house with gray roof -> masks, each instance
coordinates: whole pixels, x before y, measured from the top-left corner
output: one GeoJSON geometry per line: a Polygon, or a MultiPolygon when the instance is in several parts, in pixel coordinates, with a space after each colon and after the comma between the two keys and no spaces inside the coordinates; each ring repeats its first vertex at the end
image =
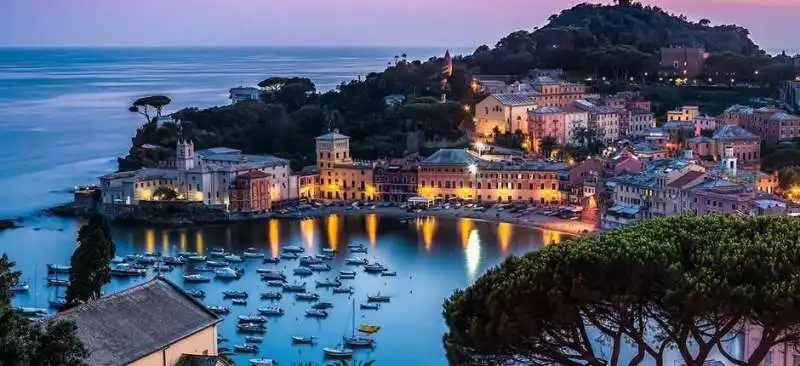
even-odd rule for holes
{"type": "Polygon", "coordinates": [[[527,121],[527,113],[537,107],[537,92],[533,91],[532,92],[506,93],[491,94],[476,104],[475,111],[475,123],[476,133],[479,138],[491,137],[496,129],[501,133],[510,132],[514,133],[517,129],[525,132],[528,130],[527,121]]]}
{"type": "Polygon", "coordinates": [[[57,314],[53,319],[72,321],[77,327],[77,334],[89,354],[87,362],[91,365],[173,365],[185,354],[217,356],[216,327],[222,319],[183,291],[181,287],[162,277],[158,276],[150,280],[87,302],[57,314]]]}

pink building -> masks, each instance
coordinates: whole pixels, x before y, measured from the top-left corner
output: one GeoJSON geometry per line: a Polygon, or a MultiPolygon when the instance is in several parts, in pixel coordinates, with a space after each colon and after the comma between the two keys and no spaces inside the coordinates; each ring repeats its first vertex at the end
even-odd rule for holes
{"type": "Polygon", "coordinates": [[[714,156],[714,141],[708,137],[702,136],[698,136],[686,140],[686,148],[693,151],[693,154],[699,157],[709,157],[714,156]]]}
{"type": "Polygon", "coordinates": [[[722,213],[729,214],[749,211],[750,203],[755,197],[755,192],[752,188],[724,181],[713,181],[707,184],[703,184],[693,191],[695,204],[695,210],[698,215],[702,215],[714,213],[722,213]]]}
{"type": "Polygon", "coordinates": [[[561,108],[555,107],[542,107],[528,112],[528,118],[529,134],[533,142],[534,148],[538,148],[538,142],[545,137],[552,137],[556,139],[560,145],[566,144],[566,118],[565,113],[561,108]]]}
{"type": "Polygon", "coordinates": [[[792,140],[800,137],[800,117],[786,113],[781,111],[773,114],[764,120],[761,137],[765,140],[774,144],[778,142],[792,140]]]}
{"type": "MultiPolygon", "coordinates": [[[[782,343],[771,348],[768,352],[764,361],[764,365],[777,366],[791,366],[800,365],[800,351],[796,345],[787,343],[782,343]]],[[[737,359],[746,360],[751,356],[761,341],[762,327],[754,324],[747,324],[742,330],[739,336],[739,345],[741,348],[741,356],[737,359]]]]}
{"type": "Polygon", "coordinates": [[[714,130],[717,128],[716,119],[717,118],[705,115],[701,115],[703,116],[698,116],[693,119],[694,129],[695,129],[694,136],[701,136],[701,131],[706,130],[714,130]]]}

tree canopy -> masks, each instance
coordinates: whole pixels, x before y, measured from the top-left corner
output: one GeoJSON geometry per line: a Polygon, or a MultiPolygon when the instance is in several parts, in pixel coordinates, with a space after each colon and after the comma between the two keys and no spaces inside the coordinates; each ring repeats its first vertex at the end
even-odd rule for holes
{"type": "Polygon", "coordinates": [[[112,239],[108,222],[102,215],[97,214],[92,216],[87,224],[81,227],[78,233],[77,246],[71,258],[70,284],[67,289],[66,296],[66,308],[73,307],[83,302],[100,296],[102,287],[110,281],[110,261],[115,255],[115,244],[112,239]]]}
{"type": "Polygon", "coordinates": [[[135,100],[128,109],[131,112],[140,114],[144,116],[146,120],[146,123],[155,122],[156,119],[161,116],[162,111],[165,106],[171,103],[171,99],[169,97],[162,95],[154,95],[150,96],[142,97],[135,100]],[[156,115],[152,117],[150,115],[150,108],[154,108],[156,115]]]}
{"type": "Polygon", "coordinates": [[[499,266],[490,270],[465,290],[458,290],[445,302],[443,315],[448,328],[443,341],[451,364],[548,364],[573,365],[664,364],[665,352],[673,352],[687,364],[702,365],[716,349],[729,361],[738,365],[760,365],[771,347],[781,343],[800,340],[800,308],[797,304],[800,285],[800,222],[789,218],[710,215],[659,218],[603,233],[548,246],[520,257],[511,257],[499,266]],[[764,328],[763,336],[750,355],[731,355],[721,346],[737,335],[744,323],[764,328]]]}
{"type": "Polygon", "coordinates": [[[11,295],[10,286],[19,279],[19,272],[13,271],[13,264],[4,253],[0,258],[0,365],[17,366],[80,366],[87,365],[85,360],[87,353],[82,343],[76,334],[76,326],[72,322],[61,321],[31,322],[10,306],[11,295]]]}

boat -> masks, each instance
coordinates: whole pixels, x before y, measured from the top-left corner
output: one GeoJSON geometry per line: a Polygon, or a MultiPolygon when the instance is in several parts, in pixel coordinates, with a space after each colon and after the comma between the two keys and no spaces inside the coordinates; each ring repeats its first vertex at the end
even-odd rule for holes
{"type": "Polygon", "coordinates": [[[218,258],[222,258],[231,253],[226,252],[223,250],[221,251],[213,251],[209,253],[209,257],[218,258]]]}
{"type": "Polygon", "coordinates": [[[267,286],[272,287],[282,287],[284,286],[286,281],[284,280],[269,280],[271,281],[267,281],[267,286]]]}
{"type": "Polygon", "coordinates": [[[364,247],[364,244],[360,243],[349,243],[348,246],[348,248],[352,249],[353,248],[359,248],[364,247]]]}
{"type": "Polygon", "coordinates": [[[358,331],[364,333],[371,334],[376,332],[380,330],[381,326],[376,325],[363,324],[358,327],[358,331]]]}
{"type": "Polygon", "coordinates": [[[266,273],[277,272],[281,272],[274,269],[264,268],[258,268],[257,267],[256,272],[260,274],[266,273]]]}
{"type": "Polygon", "coordinates": [[[257,336],[246,336],[245,338],[245,342],[248,343],[263,343],[263,337],[257,336]]]}
{"type": "Polygon", "coordinates": [[[25,292],[29,291],[30,287],[30,286],[27,281],[17,281],[16,283],[12,284],[9,288],[11,292],[18,293],[25,292]]]}
{"type": "Polygon", "coordinates": [[[222,306],[207,306],[207,309],[213,313],[222,315],[230,313],[230,309],[228,307],[222,306]]]}
{"type": "Polygon", "coordinates": [[[17,308],[15,309],[19,311],[25,316],[42,316],[47,315],[48,311],[48,310],[43,308],[25,307],[20,307],[22,308],[17,308]]]}
{"type": "Polygon", "coordinates": [[[277,300],[282,299],[283,295],[281,292],[265,292],[260,294],[260,299],[277,300]]]}
{"type": "Polygon", "coordinates": [[[292,343],[297,344],[313,344],[315,341],[315,337],[311,336],[307,337],[299,336],[291,336],[292,343]]]}
{"type": "Polygon", "coordinates": [[[210,282],[211,278],[201,275],[197,274],[194,274],[190,275],[184,275],[183,278],[185,282],[210,282]]]}
{"type": "Polygon", "coordinates": [[[224,267],[228,267],[229,265],[227,262],[223,261],[214,261],[210,260],[206,262],[206,265],[209,267],[217,267],[219,268],[224,267]]]}
{"type": "Polygon", "coordinates": [[[178,256],[179,257],[170,256],[166,256],[168,257],[164,257],[163,262],[164,264],[169,265],[181,265],[185,264],[186,260],[182,257],[178,256]]]}
{"type": "Polygon", "coordinates": [[[367,248],[362,246],[360,247],[358,247],[350,248],[350,252],[353,253],[367,253],[367,248]]]}
{"type": "Polygon", "coordinates": [[[220,343],[227,342],[229,339],[223,336],[218,335],[217,338],[217,343],[220,343]]]}
{"type": "Polygon", "coordinates": [[[299,258],[299,261],[301,265],[305,265],[318,264],[323,263],[323,260],[314,256],[303,256],[299,258]]]}
{"type": "Polygon", "coordinates": [[[321,271],[319,272],[330,271],[331,269],[331,267],[327,264],[313,264],[308,267],[313,271],[321,271]]]}
{"type": "Polygon", "coordinates": [[[340,271],[339,274],[341,276],[353,276],[353,278],[356,274],[356,272],[354,271],[340,271]]]}
{"type": "Polygon", "coordinates": [[[194,289],[196,290],[185,290],[188,295],[194,298],[204,298],[206,295],[205,291],[198,289],[194,289]]]}
{"type": "Polygon", "coordinates": [[[330,281],[332,280],[326,280],[322,281],[316,280],[315,282],[317,287],[339,287],[343,284],[340,281],[336,280],[330,281]]]}
{"type": "Polygon", "coordinates": [[[48,273],[69,273],[71,269],[71,265],[65,265],[49,264],[47,265],[48,273]]]}
{"type": "Polygon", "coordinates": [[[55,298],[57,299],[48,300],[49,306],[56,309],[60,309],[62,307],[66,305],[66,299],[64,298],[55,298]]]}
{"type": "Polygon", "coordinates": [[[186,258],[193,256],[198,256],[198,253],[193,251],[182,251],[178,253],[178,256],[186,258]]]}
{"type": "Polygon", "coordinates": [[[305,251],[302,247],[294,245],[290,245],[282,248],[282,251],[286,253],[301,253],[305,251]]]}
{"type": "Polygon", "coordinates": [[[248,360],[249,365],[254,366],[277,366],[277,362],[274,361],[270,359],[262,358],[258,358],[260,359],[252,359],[248,360]]]}
{"type": "Polygon", "coordinates": [[[173,269],[173,267],[169,265],[162,264],[158,264],[154,266],[154,271],[161,272],[171,272],[173,269]]]}
{"type": "Polygon", "coordinates": [[[246,344],[244,345],[235,345],[233,346],[234,352],[243,353],[258,353],[259,348],[255,345],[250,344],[246,344]]]}
{"type": "Polygon", "coordinates": [[[224,290],[223,293],[223,298],[246,298],[248,297],[248,293],[244,291],[240,290],[224,290]]]}
{"type": "Polygon", "coordinates": [[[242,257],[249,259],[262,258],[266,255],[265,254],[261,252],[253,251],[248,250],[248,251],[243,252],[242,257]]]}
{"type": "Polygon", "coordinates": [[[266,325],[259,323],[241,323],[237,325],[237,329],[242,332],[264,333],[266,330],[266,325]]]}
{"type": "Polygon", "coordinates": [[[240,274],[236,271],[231,268],[228,267],[215,270],[214,271],[215,278],[222,279],[238,279],[240,278],[240,274]]]}
{"type": "Polygon", "coordinates": [[[314,257],[317,258],[321,260],[328,261],[333,260],[333,255],[327,254],[315,254],[314,257]]]}
{"type": "Polygon", "coordinates": [[[366,310],[379,310],[380,308],[380,304],[376,303],[362,303],[361,305],[360,303],[360,308],[366,310]]]}
{"type": "Polygon", "coordinates": [[[261,281],[278,280],[284,280],[287,278],[286,277],[282,272],[278,271],[270,271],[272,272],[261,273],[261,281]]]}
{"type": "Polygon", "coordinates": [[[330,248],[322,248],[322,252],[328,254],[332,254],[336,253],[336,249],[330,248]]]}
{"type": "Polygon", "coordinates": [[[140,256],[136,258],[135,262],[139,264],[150,265],[154,264],[155,263],[157,259],[156,257],[148,256],[140,256]]]}
{"type": "Polygon", "coordinates": [[[364,271],[370,273],[381,273],[387,270],[384,266],[379,263],[371,263],[373,264],[369,264],[364,267],[364,271]]]}
{"type": "Polygon", "coordinates": [[[264,323],[268,320],[265,317],[257,315],[239,315],[238,319],[240,323],[264,323]]]}
{"type": "Polygon", "coordinates": [[[266,316],[282,316],[284,313],[283,309],[279,307],[264,307],[262,308],[258,308],[257,310],[259,314],[266,316]]]}
{"type": "Polygon", "coordinates": [[[197,265],[192,268],[194,272],[213,272],[214,270],[215,269],[207,266],[208,265],[202,264],[201,265],[197,265]]]}
{"type": "Polygon", "coordinates": [[[295,253],[291,252],[284,252],[286,253],[281,253],[280,256],[281,259],[296,259],[300,257],[295,253]]]}
{"type": "MultiPolygon", "coordinates": [[[[352,332],[350,336],[343,336],[343,341],[345,345],[351,348],[370,348],[374,346],[374,341],[372,338],[360,335],[355,335],[355,299],[353,299],[352,306],[352,332]]],[[[362,325],[358,328],[360,332],[364,328],[372,333],[376,332],[380,327],[378,326],[362,325]]]]}
{"type": "Polygon", "coordinates": [[[304,267],[294,268],[293,272],[295,275],[304,276],[309,276],[313,274],[313,272],[311,269],[304,267]]]}
{"type": "Polygon", "coordinates": [[[354,291],[355,290],[351,287],[336,287],[332,290],[334,294],[339,293],[343,293],[352,294],[354,291]]]}
{"type": "Polygon", "coordinates": [[[306,317],[326,318],[329,314],[324,310],[314,309],[310,309],[305,311],[306,317]]]}
{"type": "Polygon", "coordinates": [[[294,283],[296,284],[283,284],[283,291],[288,292],[305,292],[305,284],[300,284],[294,283]]]}
{"type": "Polygon", "coordinates": [[[353,354],[353,350],[349,349],[345,349],[340,347],[333,348],[325,347],[323,350],[325,357],[336,358],[352,358],[353,354]]]}
{"type": "Polygon", "coordinates": [[[318,302],[313,305],[312,306],[313,309],[324,310],[324,309],[328,309],[333,307],[333,304],[329,302],[318,302]]]}
{"type": "Polygon", "coordinates": [[[262,261],[262,263],[267,264],[276,264],[280,262],[280,258],[278,257],[265,257],[262,261]]]}
{"type": "Polygon", "coordinates": [[[380,293],[376,294],[378,295],[368,295],[368,301],[371,302],[388,302],[390,301],[390,297],[385,295],[380,295],[380,293]]]}
{"type": "Polygon", "coordinates": [[[247,299],[241,298],[235,298],[232,300],[232,304],[235,305],[247,305],[247,299]]]}
{"type": "Polygon", "coordinates": [[[69,286],[70,282],[69,280],[65,279],[52,278],[48,278],[48,285],[57,286],[69,286]]]}
{"type": "Polygon", "coordinates": [[[231,263],[239,263],[243,262],[243,258],[240,256],[232,254],[224,256],[224,258],[225,260],[231,263]]]}
{"type": "Polygon", "coordinates": [[[315,293],[299,293],[295,295],[295,299],[299,301],[315,301],[319,299],[319,295],[315,293]]]}
{"type": "Polygon", "coordinates": [[[337,276],[337,279],[342,280],[356,279],[354,274],[339,274],[341,275],[337,276]]]}
{"type": "Polygon", "coordinates": [[[397,275],[398,274],[394,271],[385,271],[381,273],[381,276],[389,276],[393,277],[397,275]]]}
{"type": "Polygon", "coordinates": [[[207,261],[207,257],[205,256],[197,255],[194,255],[186,257],[188,261],[193,262],[200,262],[207,261]]]}
{"type": "Polygon", "coordinates": [[[125,258],[117,256],[114,256],[110,261],[111,264],[118,264],[123,263],[125,262],[125,258]]]}
{"type": "Polygon", "coordinates": [[[346,260],[346,264],[351,265],[366,265],[370,262],[365,258],[359,257],[351,257],[346,260]]]}

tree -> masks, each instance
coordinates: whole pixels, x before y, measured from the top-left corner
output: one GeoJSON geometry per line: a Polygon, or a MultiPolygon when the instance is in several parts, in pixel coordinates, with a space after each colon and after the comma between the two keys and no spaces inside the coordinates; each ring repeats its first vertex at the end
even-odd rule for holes
{"type": "Polygon", "coordinates": [[[762,363],[771,347],[800,340],[800,308],[793,302],[800,279],[796,274],[800,261],[800,221],[782,217],[746,217],[727,215],[707,215],[658,218],[611,231],[545,247],[520,258],[511,257],[498,267],[490,270],[465,290],[457,290],[444,304],[443,316],[449,329],[443,339],[450,364],[526,364],[593,365],[646,364],[663,365],[666,352],[673,352],[688,365],[703,365],[712,350],[718,349],[727,360],[737,365],[754,366],[762,363]],[[723,345],[733,340],[745,324],[760,327],[764,330],[751,355],[728,355],[723,345]]]}
{"type": "Polygon", "coordinates": [[[554,137],[550,136],[545,136],[540,140],[539,145],[539,151],[542,156],[548,160],[551,156],[553,151],[559,146],[557,141],[554,137]]]}
{"type": "Polygon", "coordinates": [[[28,320],[10,306],[11,295],[10,286],[18,280],[20,273],[12,270],[14,265],[4,253],[0,258],[0,325],[0,365],[10,365],[80,366],[87,365],[85,360],[87,353],[82,343],[76,334],[76,328],[73,322],[57,321],[33,322],[28,320]]]}
{"type": "Polygon", "coordinates": [[[112,239],[108,222],[102,215],[97,214],[91,217],[88,223],[79,230],[77,241],[78,245],[71,258],[70,284],[66,293],[66,309],[76,306],[83,302],[100,296],[102,287],[110,281],[110,261],[115,255],[115,244],[112,239]]]}
{"type": "Polygon", "coordinates": [[[130,112],[141,114],[145,117],[147,123],[155,122],[161,115],[163,107],[170,104],[171,100],[169,97],[161,95],[153,95],[140,98],[134,101],[129,108],[130,112]],[[152,119],[150,115],[150,108],[155,109],[156,115],[152,119]]]}
{"type": "Polygon", "coordinates": [[[263,91],[274,92],[281,89],[287,82],[290,79],[286,77],[270,77],[262,81],[257,84],[263,91]]]}
{"type": "Polygon", "coordinates": [[[153,191],[152,197],[157,200],[172,201],[177,199],[179,195],[176,190],[166,186],[160,186],[153,191]]]}
{"type": "Polygon", "coordinates": [[[710,25],[711,21],[708,19],[703,18],[698,21],[698,25],[699,24],[702,26],[706,26],[706,27],[710,25]]]}

